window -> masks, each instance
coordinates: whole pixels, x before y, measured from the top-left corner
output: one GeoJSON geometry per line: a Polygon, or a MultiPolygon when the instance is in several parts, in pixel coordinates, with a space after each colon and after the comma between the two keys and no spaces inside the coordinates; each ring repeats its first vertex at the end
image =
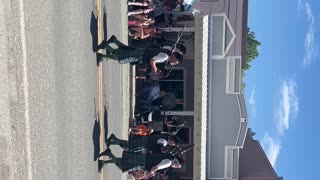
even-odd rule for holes
{"type": "Polygon", "coordinates": [[[226,63],[227,63],[226,66],[226,92],[232,94],[239,94],[241,90],[240,88],[241,68],[241,60],[239,59],[228,59],[226,63]]]}
{"type": "Polygon", "coordinates": [[[233,43],[235,39],[236,35],[228,19],[225,14],[212,14],[211,19],[210,28],[211,44],[212,44],[210,48],[211,54],[214,58],[218,58],[219,59],[224,58],[227,54],[233,43]]]}
{"type": "Polygon", "coordinates": [[[189,127],[185,127],[181,128],[179,132],[175,135],[182,141],[179,143],[187,145],[191,144],[191,138],[193,138],[189,136],[191,136],[190,129],[189,127]]]}
{"type": "Polygon", "coordinates": [[[184,87],[184,72],[185,74],[184,69],[173,69],[168,77],[159,81],[159,84],[161,88],[161,90],[169,91],[170,92],[174,92],[176,96],[176,107],[171,110],[182,111],[184,110],[184,87]]]}
{"type": "Polygon", "coordinates": [[[224,42],[225,46],[224,48],[227,49],[229,45],[232,40],[233,36],[232,31],[228,25],[226,21],[225,24],[225,44],[224,42]]]}

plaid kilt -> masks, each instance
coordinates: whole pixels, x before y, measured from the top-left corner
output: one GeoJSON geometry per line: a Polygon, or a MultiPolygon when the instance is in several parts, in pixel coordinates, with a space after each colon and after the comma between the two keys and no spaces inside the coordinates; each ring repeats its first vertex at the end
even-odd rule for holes
{"type": "Polygon", "coordinates": [[[132,64],[136,64],[141,62],[143,58],[143,51],[142,49],[127,47],[122,47],[120,46],[116,52],[115,56],[116,56],[120,64],[128,64],[128,63],[132,64]]]}
{"type": "Polygon", "coordinates": [[[153,40],[151,38],[147,38],[147,39],[140,40],[132,39],[130,45],[137,48],[151,48],[153,45],[153,40]]]}
{"type": "Polygon", "coordinates": [[[122,171],[124,172],[128,171],[132,171],[144,168],[145,162],[145,155],[140,153],[135,153],[131,152],[123,151],[122,156],[122,171]]]}
{"type": "Polygon", "coordinates": [[[130,135],[129,138],[128,143],[128,147],[129,151],[133,152],[137,152],[142,150],[145,149],[146,149],[147,142],[147,138],[146,136],[130,135]]]}

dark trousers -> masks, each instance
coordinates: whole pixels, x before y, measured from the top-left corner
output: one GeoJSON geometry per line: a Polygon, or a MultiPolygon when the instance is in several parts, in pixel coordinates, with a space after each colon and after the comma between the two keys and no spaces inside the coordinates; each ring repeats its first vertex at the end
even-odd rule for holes
{"type": "Polygon", "coordinates": [[[108,155],[110,158],[111,159],[103,161],[103,164],[114,163],[119,169],[123,170],[122,162],[122,158],[118,158],[113,155],[111,151],[108,155]]]}
{"type": "Polygon", "coordinates": [[[113,54],[114,53],[116,49],[113,48],[109,45],[112,43],[116,44],[118,48],[121,47],[128,47],[128,46],[119,41],[113,34],[109,39],[110,40],[105,41],[105,40],[99,45],[97,49],[99,50],[100,49],[106,49],[109,53],[113,54]]]}
{"type": "Polygon", "coordinates": [[[103,161],[102,160],[103,164],[111,163],[115,163],[116,166],[124,172],[136,168],[136,169],[140,167],[141,168],[143,168],[145,163],[145,156],[142,154],[135,153],[129,152],[124,151],[122,154],[122,158],[115,157],[111,152],[107,155],[111,158],[109,159],[111,160],[103,161]]]}
{"type": "Polygon", "coordinates": [[[101,49],[106,49],[107,53],[105,54],[98,53],[99,57],[100,58],[104,59],[108,59],[117,60],[120,64],[135,63],[136,63],[142,60],[143,56],[143,51],[140,49],[129,46],[128,46],[117,40],[115,36],[112,36],[108,41],[104,41],[98,46],[98,50],[101,49]],[[117,46],[117,48],[113,48],[109,45],[113,43],[117,46]]]}
{"type": "Polygon", "coordinates": [[[107,146],[114,145],[118,145],[122,148],[124,149],[128,148],[128,142],[127,140],[123,140],[118,138],[114,135],[112,134],[107,140],[107,146]]]}
{"type": "Polygon", "coordinates": [[[120,139],[116,137],[116,136],[112,134],[107,140],[106,142],[108,147],[111,145],[118,145],[122,148],[129,151],[135,152],[139,152],[145,149],[146,149],[147,143],[147,137],[139,136],[135,135],[131,135],[129,138],[129,141],[120,139]]]}

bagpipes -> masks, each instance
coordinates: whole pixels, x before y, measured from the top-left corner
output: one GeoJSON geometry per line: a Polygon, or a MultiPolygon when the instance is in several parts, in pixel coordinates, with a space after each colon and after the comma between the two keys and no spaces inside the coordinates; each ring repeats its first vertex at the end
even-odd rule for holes
{"type": "MultiPolygon", "coordinates": [[[[156,79],[161,79],[169,77],[170,74],[173,69],[173,65],[170,64],[168,59],[168,61],[165,63],[161,63],[157,64],[157,69],[158,67],[159,72],[153,73],[148,74],[150,75],[151,79],[155,80],[156,79]]],[[[182,37],[184,31],[187,26],[185,25],[180,32],[179,31],[178,37],[176,41],[170,41],[171,47],[170,51],[173,52],[182,37]]],[[[189,38],[182,43],[180,44],[184,45],[194,37],[194,34],[192,34],[189,38]]],[[[148,65],[147,66],[148,68],[148,65]]]]}
{"type": "MultiPolygon", "coordinates": [[[[194,147],[195,144],[190,145],[185,147],[181,147],[177,145],[178,146],[173,147],[169,147],[165,150],[163,151],[168,151],[166,152],[174,156],[175,157],[177,157],[183,159],[182,156],[183,154],[187,152],[194,147]]],[[[157,171],[157,175],[159,175],[164,176],[169,169],[169,168],[165,169],[164,169],[157,171]]]]}
{"type": "MultiPolygon", "coordinates": [[[[164,151],[167,151],[162,153],[168,153],[174,156],[174,157],[183,159],[182,157],[184,153],[188,152],[189,150],[193,148],[195,144],[193,144],[185,147],[181,147],[177,145],[177,146],[173,147],[169,147],[164,151]]],[[[153,176],[157,175],[164,176],[170,168],[165,168],[167,169],[162,169],[157,171],[156,174],[143,174],[141,177],[140,175],[140,179],[147,179],[153,176]]]]}
{"type": "Polygon", "coordinates": [[[187,123],[185,120],[184,122],[174,127],[176,127],[176,130],[171,132],[164,132],[164,131],[160,133],[165,134],[166,134],[170,136],[174,136],[183,128],[181,127],[185,127],[183,126],[187,123]]]}
{"type": "MultiPolygon", "coordinates": [[[[183,32],[187,26],[188,25],[185,25],[179,34],[177,39],[171,48],[171,50],[169,51],[173,52],[173,51],[176,47],[176,46],[179,42],[183,34],[183,32]]],[[[166,76],[163,78],[167,78],[170,74],[173,69],[173,64],[172,66],[169,62],[169,59],[164,66],[166,70],[166,76]]]]}
{"type": "Polygon", "coordinates": [[[161,151],[164,153],[168,153],[174,156],[175,157],[182,157],[183,154],[187,152],[194,147],[195,144],[190,145],[185,147],[180,147],[179,145],[173,146],[168,146],[164,149],[161,151]]]}

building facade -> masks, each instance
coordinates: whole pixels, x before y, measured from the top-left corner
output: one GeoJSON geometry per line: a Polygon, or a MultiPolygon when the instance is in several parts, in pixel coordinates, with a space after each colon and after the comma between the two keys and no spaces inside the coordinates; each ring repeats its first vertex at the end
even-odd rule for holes
{"type": "Polygon", "coordinates": [[[175,172],[182,179],[193,179],[197,180],[212,179],[226,180],[233,179],[239,179],[239,151],[243,146],[247,132],[247,113],[244,98],[241,92],[241,68],[245,57],[247,26],[247,12],[248,0],[220,0],[212,1],[196,0],[193,7],[199,11],[185,12],[181,13],[182,16],[187,17],[185,21],[178,22],[175,27],[163,28],[167,33],[167,37],[177,38],[177,32],[184,30],[181,41],[188,40],[186,44],[188,51],[183,62],[178,65],[172,72],[172,76],[161,81],[176,90],[177,97],[179,101],[176,109],[165,113],[169,116],[180,116],[181,120],[188,122],[183,129],[179,132],[178,136],[182,139],[183,145],[195,144],[194,148],[184,155],[187,163],[184,167],[175,172]]]}

